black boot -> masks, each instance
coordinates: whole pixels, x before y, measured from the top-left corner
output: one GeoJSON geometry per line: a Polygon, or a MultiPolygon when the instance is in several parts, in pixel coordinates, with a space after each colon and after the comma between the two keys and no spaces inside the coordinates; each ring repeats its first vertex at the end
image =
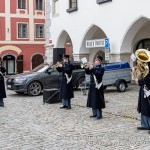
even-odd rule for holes
{"type": "Polygon", "coordinates": [[[148,127],[137,127],[137,130],[150,130],[150,128],[148,127]]]}
{"type": "Polygon", "coordinates": [[[102,119],[102,116],[98,116],[97,119],[97,120],[102,119]]]}
{"type": "Polygon", "coordinates": [[[60,107],[60,109],[68,108],[66,107],[68,106],[64,106],[60,107]]]}
{"type": "Polygon", "coordinates": [[[91,118],[96,117],[96,115],[92,115],[92,116],[89,117],[91,118]]]}
{"type": "Polygon", "coordinates": [[[71,106],[68,106],[66,109],[69,110],[67,109],[71,109],[71,106]]]}

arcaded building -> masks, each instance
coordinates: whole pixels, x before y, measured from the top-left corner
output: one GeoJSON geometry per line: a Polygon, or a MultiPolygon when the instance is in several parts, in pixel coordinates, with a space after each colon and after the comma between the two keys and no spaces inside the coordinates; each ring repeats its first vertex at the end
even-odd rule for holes
{"type": "Polygon", "coordinates": [[[128,61],[132,67],[133,63],[131,59],[130,60],[130,55],[140,48],[144,48],[150,50],[150,15],[149,11],[150,1],[140,0],[78,0],[51,0],[50,6],[51,14],[50,34],[49,38],[50,42],[46,46],[46,54],[50,61],[52,57],[53,48],[66,48],[66,53],[70,54],[73,60],[79,60],[83,57],[85,57],[91,62],[93,62],[95,56],[98,54],[102,55],[104,57],[104,61],[114,62],[123,61],[128,61]],[[105,39],[109,39],[109,45],[105,46],[105,39]],[[95,45],[96,42],[100,44],[95,45]]]}

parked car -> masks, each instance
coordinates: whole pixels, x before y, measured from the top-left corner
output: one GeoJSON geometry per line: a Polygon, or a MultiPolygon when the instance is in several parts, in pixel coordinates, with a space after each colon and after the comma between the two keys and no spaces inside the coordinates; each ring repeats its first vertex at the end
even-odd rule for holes
{"type": "MultiPolygon", "coordinates": [[[[128,83],[131,83],[131,70],[130,66],[128,62],[118,62],[114,63],[102,64],[102,66],[103,66],[105,70],[102,82],[103,82],[104,87],[104,91],[108,86],[115,86],[116,88],[119,92],[123,92],[126,91],[127,86],[128,88],[128,83]]],[[[89,87],[90,81],[90,75],[85,75],[85,80],[79,87],[79,89],[83,90],[83,93],[86,94],[84,90],[85,90],[89,87]]]]}
{"type": "MultiPolygon", "coordinates": [[[[60,73],[58,72],[57,71],[55,67],[46,63],[41,65],[29,72],[25,73],[18,74],[16,75],[9,76],[6,82],[7,89],[15,91],[17,93],[26,93],[29,95],[36,96],[40,94],[43,90],[43,89],[54,88],[59,88],[59,81],[60,73]]],[[[84,69],[82,69],[79,62],[73,62],[73,66],[74,68],[72,76],[73,78],[73,87],[76,88],[84,81],[85,76],[84,69]]]]}

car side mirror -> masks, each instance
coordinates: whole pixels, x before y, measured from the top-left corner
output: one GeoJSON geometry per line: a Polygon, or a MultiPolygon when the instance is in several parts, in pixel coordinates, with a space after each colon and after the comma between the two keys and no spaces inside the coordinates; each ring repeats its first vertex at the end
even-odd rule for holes
{"type": "Polygon", "coordinates": [[[55,71],[52,69],[48,69],[47,73],[50,74],[55,71]]]}

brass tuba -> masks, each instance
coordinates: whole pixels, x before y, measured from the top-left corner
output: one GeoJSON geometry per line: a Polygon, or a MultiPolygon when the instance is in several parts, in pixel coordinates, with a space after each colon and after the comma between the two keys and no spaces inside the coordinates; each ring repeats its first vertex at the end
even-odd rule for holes
{"type": "Polygon", "coordinates": [[[147,63],[148,62],[150,61],[150,52],[148,50],[144,49],[138,49],[135,53],[135,55],[137,59],[137,64],[134,68],[134,72],[133,73],[134,79],[141,79],[142,77],[146,77],[148,75],[149,71],[149,67],[147,63]]]}

